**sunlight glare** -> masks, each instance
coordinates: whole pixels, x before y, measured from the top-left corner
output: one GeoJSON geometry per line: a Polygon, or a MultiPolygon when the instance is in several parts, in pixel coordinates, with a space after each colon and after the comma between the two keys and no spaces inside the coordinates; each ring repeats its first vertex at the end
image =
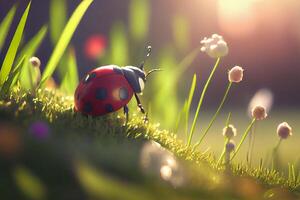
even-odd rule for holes
{"type": "Polygon", "coordinates": [[[258,0],[218,0],[218,5],[217,3],[218,8],[219,24],[222,30],[228,34],[232,35],[233,36],[245,36],[250,34],[254,31],[255,31],[256,26],[256,22],[255,15],[253,7],[254,3],[258,0]]]}

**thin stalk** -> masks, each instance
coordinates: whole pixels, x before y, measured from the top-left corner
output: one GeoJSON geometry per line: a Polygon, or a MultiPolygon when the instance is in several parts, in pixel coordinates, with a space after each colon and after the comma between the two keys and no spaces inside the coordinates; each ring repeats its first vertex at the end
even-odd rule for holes
{"type": "Polygon", "coordinates": [[[200,47],[197,47],[190,52],[182,59],[178,65],[178,74],[180,74],[180,75],[185,72],[195,59],[200,51],[200,47]]]}
{"type": "Polygon", "coordinates": [[[274,169],[278,169],[279,159],[278,150],[280,145],[282,141],[282,139],[280,138],[277,144],[274,148],[272,152],[272,159],[271,157],[272,163],[272,168],[274,169]]]}
{"type": "MultiPolygon", "coordinates": [[[[227,139],[226,137],[223,150],[218,160],[217,165],[218,166],[222,160],[225,154],[226,149],[226,145],[229,141],[228,137],[227,139]]],[[[228,128],[230,122],[231,116],[231,112],[229,112],[229,113],[226,120],[225,127],[228,128]]]]}
{"type": "Polygon", "coordinates": [[[223,159],[225,155],[226,149],[226,145],[229,141],[229,140],[227,137],[224,144],[224,146],[223,150],[218,160],[217,165],[218,166],[223,159]]]}
{"type": "Polygon", "coordinates": [[[280,138],[277,144],[274,149],[274,151],[277,151],[282,141],[282,139],[280,138]]]}
{"type": "Polygon", "coordinates": [[[220,60],[220,58],[218,58],[208,78],[206,82],[202,92],[201,95],[197,108],[193,121],[191,129],[189,135],[188,142],[187,146],[190,146],[192,139],[194,133],[195,127],[198,117],[201,107],[206,91],[216,70],[219,64],[220,60]]]}
{"type": "Polygon", "coordinates": [[[204,139],[211,127],[215,121],[226,100],[230,89],[232,85],[232,81],[231,83],[230,81],[227,87],[226,91],[220,104],[217,110],[210,121],[208,126],[205,130],[200,139],[198,143],[196,143],[195,148],[199,146],[204,139]]]}
{"type": "Polygon", "coordinates": [[[231,116],[231,112],[228,113],[230,114],[228,114],[225,126],[228,127],[230,122],[231,116]]]}
{"type": "Polygon", "coordinates": [[[255,137],[255,135],[257,124],[254,124],[251,130],[252,137],[251,140],[251,144],[249,152],[249,163],[251,167],[252,161],[252,157],[254,156],[252,156],[254,151],[255,137]]]}
{"type": "Polygon", "coordinates": [[[236,149],[236,150],[233,155],[231,159],[232,161],[233,159],[236,155],[241,147],[241,146],[245,140],[248,135],[248,134],[250,130],[254,124],[256,120],[254,117],[249,125],[245,131],[241,140],[236,149]]]}

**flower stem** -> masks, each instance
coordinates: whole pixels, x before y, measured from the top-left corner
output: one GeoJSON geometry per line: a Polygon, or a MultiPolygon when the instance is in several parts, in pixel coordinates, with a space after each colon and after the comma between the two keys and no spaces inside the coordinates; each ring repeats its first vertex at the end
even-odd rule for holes
{"type": "Polygon", "coordinates": [[[207,134],[211,127],[215,121],[218,115],[224,104],[225,100],[226,100],[230,89],[232,85],[232,81],[231,83],[230,81],[227,87],[226,91],[220,104],[217,110],[210,121],[208,127],[207,127],[202,135],[202,136],[198,142],[196,143],[194,148],[198,147],[201,143],[207,134]]]}
{"type": "Polygon", "coordinates": [[[194,133],[195,127],[198,117],[201,107],[206,91],[216,70],[219,64],[220,60],[220,58],[218,58],[208,78],[206,82],[202,92],[201,95],[196,111],[193,121],[191,129],[189,135],[188,142],[187,146],[190,146],[192,139],[194,133]]]}
{"type": "Polygon", "coordinates": [[[236,149],[236,150],[233,155],[231,159],[232,161],[233,159],[236,155],[241,147],[241,146],[245,140],[250,130],[254,124],[256,120],[254,117],[249,125],[245,131],[241,140],[236,149]]]}

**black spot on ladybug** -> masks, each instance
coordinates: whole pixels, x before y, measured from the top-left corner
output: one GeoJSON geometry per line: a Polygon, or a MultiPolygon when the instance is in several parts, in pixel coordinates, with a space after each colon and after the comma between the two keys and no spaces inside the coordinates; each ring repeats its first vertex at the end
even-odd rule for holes
{"type": "Polygon", "coordinates": [[[93,111],[92,110],[93,108],[91,103],[89,102],[88,102],[84,104],[84,108],[83,109],[85,113],[89,113],[93,111]]]}
{"type": "Polygon", "coordinates": [[[98,88],[97,87],[96,92],[95,96],[96,94],[96,99],[99,100],[104,100],[107,96],[107,90],[104,88],[98,88]]]}
{"type": "Polygon", "coordinates": [[[119,89],[119,98],[122,100],[126,100],[128,97],[129,96],[128,91],[126,88],[123,87],[119,89]]]}
{"type": "Polygon", "coordinates": [[[113,69],[114,72],[118,74],[123,74],[122,69],[120,67],[114,66],[113,69]]]}
{"type": "Polygon", "coordinates": [[[110,104],[106,104],[105,106],[105,110],[108,112],[113,112],[114,110],[112,105],[110,104]]]}
{"type": "Polygon", "coordinates": [[[89,82],[94,78],[96,77],[96,73],[94,72],[90,74],[87,74],[84,80],[84,83],[88,83],[89,82]]]}
{"type": "Polygon", "coordinates": [[[80,97],[79,93],[77,93],[76,98],[78,101],[80,97]]]}

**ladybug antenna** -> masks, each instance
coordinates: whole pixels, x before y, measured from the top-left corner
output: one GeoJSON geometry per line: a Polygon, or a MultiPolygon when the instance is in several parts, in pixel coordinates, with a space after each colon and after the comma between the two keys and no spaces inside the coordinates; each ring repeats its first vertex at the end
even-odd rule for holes
{"type": "Polygon", "coordinates": [[[163,71],[163,69],[153,69],[149,71],[148,71],[146,75],[146,78],[152,73],[154,72],[163,71]]]}
{"type": "Polygon", "coordinates": [[[146,49],[146,53],[144,59],[140,65],[139,68],[142,70],[144,70],[144,65],[147,59],[151,54],[152,48],[151,46],[147,46],[146,49]]]}

